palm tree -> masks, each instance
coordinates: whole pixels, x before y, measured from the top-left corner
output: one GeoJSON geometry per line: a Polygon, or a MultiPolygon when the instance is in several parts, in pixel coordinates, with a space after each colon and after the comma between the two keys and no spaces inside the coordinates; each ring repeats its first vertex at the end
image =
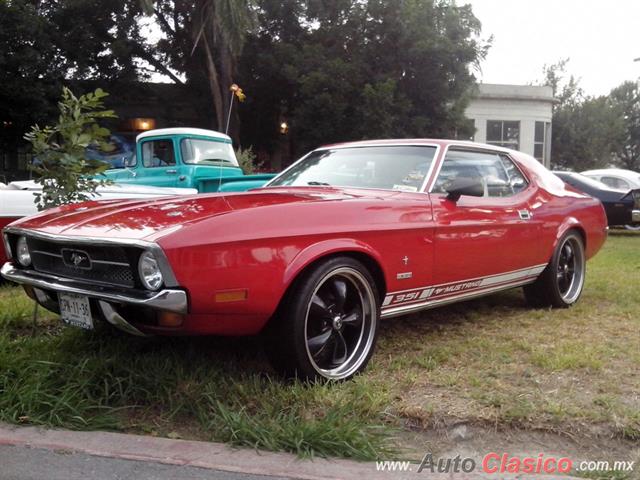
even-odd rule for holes
{"type": "Polygon", "coordinates": [[[237,61],[241,53],[245,38],[251,24],[249,0],[198,0],[196,7],[193,25],[193,30],[195,34],[192,54],[200,44],[204,47],[209,84],[215,106],[218,129],[222,130],[224,125],[226,98],[229,94],[235,72],[237,68],[237,61]]]}
{"type": "MultiPolygon", "coordinates": [[[[183,53],[193,56],[198,51],[203,54],[209,89],[212,97],[216,120],[215,128],[220,130],[224,129],[228,98],[237,68],[238,59],[242,51],[246,36],[253,24],[253,0],[173,0],[172,11],[184,13],[189,18],[182,26],[190,29],[189,34],[191,51],[183,53]]],[[[176,34],[179,27],[175,22],[171,26],[165,15],[166,8],[158,8],[169,0],[140,0],[143,10],[148,14],[153,14],[165,31],[176,34]]]]}

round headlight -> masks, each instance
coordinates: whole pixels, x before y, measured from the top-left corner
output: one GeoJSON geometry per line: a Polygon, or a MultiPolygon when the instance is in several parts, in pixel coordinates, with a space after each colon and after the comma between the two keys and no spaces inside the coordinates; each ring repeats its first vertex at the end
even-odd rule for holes
{"type": "Polygon", "coordinates": [[[31,263],[31,257],[26,238],[23,236],[18,239],[16,246],[16,257],[21,266],[28,267],[31,263]]]}
{"type": "Polygon", "coordinates": [[[152,252],[146,250],[140,257],[138,268],[141,281],[146,288],[152,290],[158,290],[163,282],[163,277],[157,261],[152,252]]]}

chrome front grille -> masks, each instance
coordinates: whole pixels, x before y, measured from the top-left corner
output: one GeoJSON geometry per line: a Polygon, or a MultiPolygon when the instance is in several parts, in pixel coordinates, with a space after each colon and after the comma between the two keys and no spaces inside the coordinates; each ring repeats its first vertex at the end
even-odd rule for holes
{"type": "Polygon", "coordinates": [[[131,267],[136,263],[131,253],[121,246],[91,246],[90,244],[74,245],[58,243],[51,241],[32,238],[28,238],[27,242],[30,250],[34,269],[39,272],[51,274],[58,276],[131,288],[136,285],[135,269],[131,267]]]}

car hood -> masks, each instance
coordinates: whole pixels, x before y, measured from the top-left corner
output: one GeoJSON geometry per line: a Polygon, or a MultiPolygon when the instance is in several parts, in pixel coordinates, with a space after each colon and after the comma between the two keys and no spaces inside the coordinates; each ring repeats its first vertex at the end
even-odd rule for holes
{"type": "Polygon", "coordinates": [[[85,237],[144,240],[154,241],[165,235],[209,218],[247,209],[261,209],[289,203],[339,201],[363,197],[390,197],[398,192],[374,192],[350,191],[324,187],[320,188],[292,188],[286,189],[274,188],[262,189],[235,194],[211,194],[163,198],[155,200],[95,201],[52,209],[16,222],[11,226],[32,229],[47,234],[85,237]]]}

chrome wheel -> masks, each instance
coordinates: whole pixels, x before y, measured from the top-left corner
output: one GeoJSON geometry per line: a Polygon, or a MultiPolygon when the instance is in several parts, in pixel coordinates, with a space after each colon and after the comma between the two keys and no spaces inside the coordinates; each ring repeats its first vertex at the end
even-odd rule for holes
{"type": "Polygon", "coordinates": [[[349,377],[359,370],[367,360],[375,339],[377,323],[377,310],[375,296],[367,279],[356,269],[349,267],[340,267],[326,274],[317,284],[307,308],[304,328],[308,358],[315,371],[324,378],[337,380],[349,377]]]}
{"type": "Polygon", "coordinates": [[[563,301],[568,304],[575,302],[580,295],[583,286],[585,274],[585,264],[584,251],[580,242],[575,236],[568,236],[560,248],[556,270],[556,279],[558,290],[563,301]]]}

